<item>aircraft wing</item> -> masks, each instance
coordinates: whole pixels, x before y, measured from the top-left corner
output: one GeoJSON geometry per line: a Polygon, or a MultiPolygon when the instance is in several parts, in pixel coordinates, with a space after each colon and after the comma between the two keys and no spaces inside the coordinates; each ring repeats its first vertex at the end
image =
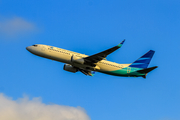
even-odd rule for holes
{"type": "Polygon", "coordinates": [[[96,54],[89,56],[83,59],[85,60],[87,64],[89,64],[93,66],[96,65],[93,63],[96,63],[107,57],[107,55],[108,55],[115,51],[121,47],[125,40],[124,40],[119,44],[118,45],[106,50],[96,54]]]}

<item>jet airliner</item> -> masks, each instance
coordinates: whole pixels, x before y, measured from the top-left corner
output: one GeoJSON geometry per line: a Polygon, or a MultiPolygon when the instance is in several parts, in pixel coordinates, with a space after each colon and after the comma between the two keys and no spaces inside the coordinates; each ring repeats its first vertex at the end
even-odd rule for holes
{"type": "Polygon", "coordinates": [[[31,46],[26,47],[27,50],[33,54],[37,55],[38,56],[65,63],[63,69],[70,72],[75,73],[79,71],[86,75],[92,76],[96,73],[94,72],[99,72],[107,74],[116,76],[131,77],[141,77],[146,78],[146,75],[151,71],[158,67],[156,66],[148,68],[148,66],[155,52],[156,51],[151,50],[149,51],[141,57],[132,63],[130,64],[120,64],[106,60],[106,57],[113,52],[120,48],[123,44],[125,40],[124,40],[119,44],[111,48],[93,55],[87,56],[89,55],[82,54],[75,52],[56,47],[47,45],[40,44],[36,44],[31,46]]]}

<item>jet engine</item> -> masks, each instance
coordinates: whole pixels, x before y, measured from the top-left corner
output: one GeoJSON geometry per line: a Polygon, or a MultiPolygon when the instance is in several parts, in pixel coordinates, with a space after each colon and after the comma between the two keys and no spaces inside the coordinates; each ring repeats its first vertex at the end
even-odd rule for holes
{"type": "Polygon", "coordinates": [[[73,63],[84,64],[84,59],[76,56],[72,56],[71,59],[72,64],[73,63]]]}
{"type": "Polygon", "coordinates": [[[63,68],[66,72],[67,71],[75,73],[79,70],[78,69],[69,64],[65,64],[63,68]]]}

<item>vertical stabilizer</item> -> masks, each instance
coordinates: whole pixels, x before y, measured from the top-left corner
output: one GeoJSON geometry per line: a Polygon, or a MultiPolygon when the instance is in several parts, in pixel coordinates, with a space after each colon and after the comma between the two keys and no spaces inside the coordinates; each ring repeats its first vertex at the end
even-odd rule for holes
{"type": "Polygon", "coordinates": [[[155,52],[156,51],[151,50],[149,51],[137,60],[130,65],[129,67],[143,68],[147,68],[155,52]]]}

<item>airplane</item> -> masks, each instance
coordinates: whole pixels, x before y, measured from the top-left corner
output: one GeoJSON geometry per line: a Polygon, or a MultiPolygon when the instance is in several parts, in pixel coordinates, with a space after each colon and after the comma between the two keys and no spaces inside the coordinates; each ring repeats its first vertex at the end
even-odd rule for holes
{"type": "Polygon", "coordinates": [[[90,76],[94,76],[95,72],[99,72],[115,76],[130,77],[141,77],[146,78],[147,74],[151,71],[157,68],[159,66],[156,66],[148,68],[148,66],[155,52],[156,51],[151,50],[149,51],[141,57],[132,63],[130,64],[120,64],[113,62],[107,60],[106,57],[113,52],[120,48],[123,44],[125,40],[122,41],[122,42],[118,44],[118,45],[106,50],[93,55],[87,56],[89,55],[82,54],[64,49],[52,46],[40,44],[36,44],[31,46],[26,47],[27,50],[33,54],[38,56],[65,63],[63,69],[66,71],[70,72],[75,73],[79,71],[86,75],[90,76]]]}

